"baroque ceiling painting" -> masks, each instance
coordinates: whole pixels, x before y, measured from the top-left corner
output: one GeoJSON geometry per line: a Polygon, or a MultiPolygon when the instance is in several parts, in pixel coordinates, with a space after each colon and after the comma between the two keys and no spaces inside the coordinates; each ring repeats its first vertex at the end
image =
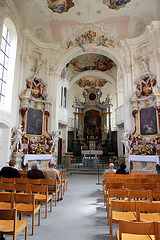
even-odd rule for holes
{"type": "Polygon", "coordinates": [[[115,65],[113,61],[105,56],[98,54],[94,54],[90,53],[92,54],[85,54],[72,59],[66,66],[66,68],[72,68],[75,70],[73,71],[81,72],[89,70],[91,70],[106,71],[111,69],[115,65]]]}
{"type": "Polygon", "coordinates": [[[99,87],[103,87],[107,82],[107,80],[99,77],[100,76],[84,76],[86,77],[80,78],[77,82],[77,84],[81,87],[92,87],[90,86],[99,87]]]}
{"type": "Polygon", "coordinates": [[[124,6],[132,0],[103,0],[103,3],[106,5],[111,9],[119,10],[120,8],[124,7],[126,7],[124,6]]]}
{"type": "Polygon", "coordinates": [[[69,12],[67,11],[74,6],[74,4],[72,0],[64,0],[66,1],[62,0],[47,0],[48,6],[48,8],[52,10],[53,12],[57,12],[57,13],[61,14],[65,12],[69,12]]]}

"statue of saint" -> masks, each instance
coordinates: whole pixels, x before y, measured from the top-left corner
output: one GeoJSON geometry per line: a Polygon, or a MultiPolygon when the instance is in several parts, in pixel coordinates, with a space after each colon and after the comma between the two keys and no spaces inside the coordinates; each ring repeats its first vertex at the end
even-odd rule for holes
{"type": "Polygon", "coordinates": [[[81,124],[78,130],[78,138],[81,139],[83,138],[83,129],[81,124]]]}
{"type": "Polygon", "coordinates": [[[52,137],[50,141],[51,146],[50,151],[51,152],[55,152],[53,151],[57,150],[58,146],[59,134],[59,130],[55,131],[52,132],[52,137]]]}
{"type": "Polygon", "coordinates": [[[144,72],[149,72],[149,59],[148,58],[144,56],[140,56],[141,68],[142,68],[144,72]]]}
{"type": "Polygon", "coordinates": [[[16,152],[21,152],[23,151],[22,136],[26,133],[22,131],[23,126],[22,125],[18,125],[20,126],[16,129],[14,130],[12,130],[12,135],[13,135],[11,139],[12,143],[11,149],[14,150],[16,149],[16,152]]]}

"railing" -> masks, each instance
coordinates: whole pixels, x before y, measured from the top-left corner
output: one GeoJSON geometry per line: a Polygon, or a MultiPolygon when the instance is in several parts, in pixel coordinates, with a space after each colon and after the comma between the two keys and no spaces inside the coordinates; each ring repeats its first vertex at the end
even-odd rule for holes
{"type": "Polygon", "coordinates": [[[125,159],[121,157],[105,156],[100,156],[97,158],[92,157],[84,158],[81,156],[69,157],[71,156],[63,156],[59,158],[57,162],[57,168],[63,168],[67,170],[72,169],[83,169],[81,170],[87,169],[85,170],[90,169],[94,170],[98,169],[102,171],[108,168],[109,168],[109,163],[112,162],[114,163],[115,167],[115,169],[118,169],[120,165],[120,162],[125,160],[125,159]]]}

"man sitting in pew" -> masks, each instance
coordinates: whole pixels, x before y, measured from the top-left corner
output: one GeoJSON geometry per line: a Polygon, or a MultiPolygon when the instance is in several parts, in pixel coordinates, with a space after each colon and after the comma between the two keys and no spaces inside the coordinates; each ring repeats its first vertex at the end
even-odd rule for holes
{"type": "Polygon", "coordinates": [[[115,174],[116,172],[116,170],[114,168],[114,164],[112,163],[109,164],[109,169],[106,169],[104,172],[104,174],[115,174]]]}
{"type": "Polygon", "coordinates": [[[21,178],[21,176],[19,172],[15,167],[16,163],[16,160],[12,159],[9,161],[9,166],[7,167],[3,167],[0,172],[0,176],[2,176],[6,178],[15,178],[13,177],[17,178],[21,178]]]}
{"type": "Polygon", "coordinates": [[[55,160],[53,160],[49,162],[49,169],[46,169],[44,172],[44,178],[47,179],[57,179],[57,185],[59,188],[61,184],[61,180],[60,173],[56,168],[55,170],[56,164],[55,160]]]}
{"type": "Polygon", "coordinates": [[[116,174],[129,174],[128,170],[127,172],[126,169],[126,165],[123,161],[120,165],[120,167],[116,172],[116,174]]]}

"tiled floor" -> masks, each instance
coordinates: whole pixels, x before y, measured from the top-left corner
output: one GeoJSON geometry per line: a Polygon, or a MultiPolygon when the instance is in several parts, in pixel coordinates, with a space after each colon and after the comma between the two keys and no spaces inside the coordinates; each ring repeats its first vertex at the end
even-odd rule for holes
{"type": "MultiPolygon", "coordinates": [[[[65,193],[63,200],[57,203],[57,206],[53,208],[53,212],[48,212],[48,217],[49,218],[45,219],[45,208],[43,204],[41,211],[41,225],[39,226],[37,225],[38,221],[38,217],[36,214],[35,223],[35,232],[33,236],[31,234],[31,217],[25,216],[24,214],[23,219],[28,219],[29,230],[28,231],[28,240],[93,240],[110,240],[109,227],[107,224],[107,220],[105,208],[103,202],[102,186],[97,183],[101,182],[101,176],[98,182],[97,181],[97,176],[92,174],[93,175],[81,175],[75,174],[73,175],[68,175],[68,189],[65,193]]],[[[24,240],[24,230],[17,238],[17,240],[24,240]]],[[[10,236],[5,237],[9,240],[13,238],[10,236]]],[[[115,229],[114,232],[115,235],[115,229]]]]}

